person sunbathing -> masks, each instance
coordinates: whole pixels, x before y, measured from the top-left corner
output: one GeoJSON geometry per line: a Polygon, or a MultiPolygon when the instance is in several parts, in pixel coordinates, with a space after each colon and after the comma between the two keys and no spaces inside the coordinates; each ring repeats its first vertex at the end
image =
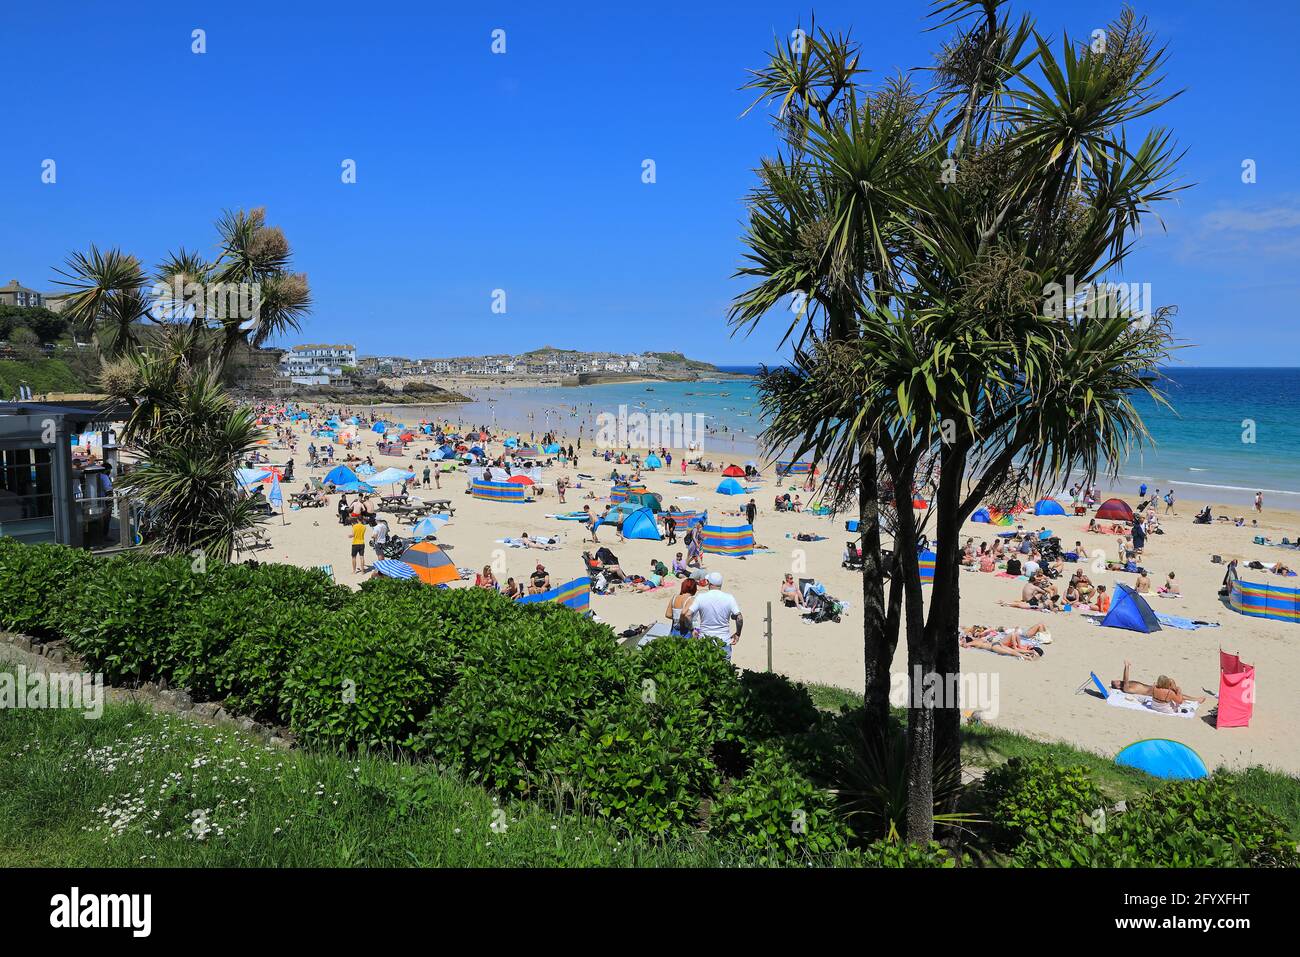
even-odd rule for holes
{"type": "Polygon", "coordinates": [[[1175,573],[1169,572],[1166,583],[1161,586],[1158,590],[1159,594],[1173,597],[1176,596],[1181,596],[1181,591],[1175,577],[1175,573]]]}
{"type": "Polygon", "coordinates": [[[801,608],[805,607],[799,587],[795,582],[791,573],[786,573],[780,587],[780,599],[786,607],[801,608]]]}
{"type": "Polygon", "coordinates": [[[1131,661],[1124,661],[1123,677],[1110,683],[1111,688],[1129,694],[1150,696],[1155,701],[1179,706],[1186,701],[1204,702],[1206,697],[1185,694],[1174,679],[1161,675],[1153,685],[1129,679],[1131,661]]]}
{"type": "Polygon", "coordinates": [[[989,651],[1000,655],[1018,658],[1022,660],[1036,660],[1041,656],[1038,651],[1030,649],[1021,649],[1013,648],[995,641],[986,636],[991,633],[997,635],[996,631],[986,629],[979,625],[975,625],[967,629],[960,629],[959,634],[959,647],[989,651]]]}
{"type": "Polygon", "coordinates": [[[1139,594],[1149,594],[1151,590],[1151,580],[1145,572],[1140,572],[1134,586],[1135,592],[1139,594]]]}

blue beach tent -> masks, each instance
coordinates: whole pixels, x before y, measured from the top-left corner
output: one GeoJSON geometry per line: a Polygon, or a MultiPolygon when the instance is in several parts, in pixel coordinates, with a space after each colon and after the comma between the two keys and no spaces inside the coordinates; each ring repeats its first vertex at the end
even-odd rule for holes
{"type": "Polygon", "coordinates": [[[1144,598],[1127,585],[1117,582],[1109,611],[1099,624],[1103,626],[1127,629],[1141,633],[1147,633],[1162,630],[1156,614],[1144,598]]]}
{"type": "Polygon", "coordinates": [[[375,423],[372,427],[373,432],[381,434],[385,433],[387,429],[386,423],[381,421],[375,423]]]}
{"type": "Polygon", "coordinates": [[[1045,498],[1038,501],[1035,505],[1034,511],[1035,515],[1062,515],[1066,514],[1062,505],[1056,500],[1049,498],[1045,498]]]}
{"type": "Polygon", "coordinates": [[[648,507],[641,507],[624,518],[621,528],[622,536],[627,539],[661,540],[661,535],[653,512],[648,507]]]}
{"type": "Polygon", "coordinates": [[[352,469],[344,465],[339,465],[330,471],[324,478],[325,483],[340,486],[358,481],[358,477],[352,469]]]}
{"type": "Polygon", "coordinates": [[[977,523],[991,523],[991,517],[987,508],[981,507],[974,512],[971,516],[970,521],[977,523]]]}
{"type": "Polygon", "coordinates": [[[728,495],[742,495],[746,493],[746,489],[733,478],[725,478],[719,485],[716,490],[717,492],[728,495]]]}
{"type": "Polygon", "coordinates": [[[663,466],[662,460],[655,453],[650,453],[646,458],[644,462],[644,468],[657,469],[663,466]]]}
{"type": "Polygon", "coordinates": [[[1156,777],[1167,779],[1196,779],[1208,777],[1209,773],[1205,763],[1195,751],[1183,743],[1167,739],[1147,739],[1130,745],[1118,753],[1115,759],[1116,764],[1141,770],[1156,777]]]}

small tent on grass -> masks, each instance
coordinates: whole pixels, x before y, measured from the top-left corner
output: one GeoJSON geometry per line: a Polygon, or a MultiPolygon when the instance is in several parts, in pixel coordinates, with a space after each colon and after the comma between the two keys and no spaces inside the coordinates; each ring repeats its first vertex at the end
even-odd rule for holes
{"type": "Polygon", "coordinates": [[[1034,510],[1034,515],[1062,515],[1066,514],[1062,505],[1056,500],[1049,498],[1040,499],[1035,505],[1034,510]]]}
{"type": "Polygon", "coordinates": [[[1144,598],[1127,585],[1117,582],[1109,611],[1099,624],[1103,626],[1127,629],[1141,633],[1147,633],[1163,630],[1156,614],[1144,598]]]}
{"type": "Polygon", "coordinates": [[[624,518],[621,527],[621,532],[624,539],[661,540],[661,535],[654,514],[649,508],[641,507],[624,518]]]}
{"type": "Polygon", "coordinates": [[[1208,777],[1209,773],[1203,761],[1195,751],[1183,743],[1167,739],[1147,739],[1130,745],[1118,753],[1115,759],[1116,764],[1141,770],[1156,777],[1167,779],[1196,779],[1208,777]]]}
{"type": "Polygon", "coordinates": [[[1132,509],[1128,504],[1117,498],[1112,498],[1103,503],[1096,512],[1095,517],[1100,520],[1109,520],[1119,522],[1133,522],[1134,516],[1132,509]]]}

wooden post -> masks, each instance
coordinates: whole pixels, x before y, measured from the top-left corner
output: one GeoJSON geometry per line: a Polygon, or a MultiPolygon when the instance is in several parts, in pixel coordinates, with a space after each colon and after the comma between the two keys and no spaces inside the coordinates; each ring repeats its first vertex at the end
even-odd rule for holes
{"type": "Polygon", "coordinates": [[[772,613],[772,603],[768,600],[767,605],[766,628],[767,650],[767,673],[773,672],[772,647],[772,641],[773,635],[772,626],[773,622],[772,613]]]}

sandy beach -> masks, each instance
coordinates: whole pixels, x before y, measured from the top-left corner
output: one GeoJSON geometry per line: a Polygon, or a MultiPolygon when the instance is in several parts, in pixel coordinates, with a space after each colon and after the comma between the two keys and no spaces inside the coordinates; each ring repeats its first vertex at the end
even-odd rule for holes
{"type": "MultiPolygon", "coordinates": [[[[1246,515],[1246,526],[1191,524],[1202,502],[1178,501],[1174,514],[1161,515],[1164,534],[1150,536],[1142,561],[1156,586],[1173,570],[1182,584],[1181,598],[1149,597],[1155,611],[1221,625],[1190,631],[1167,628],[1149,635],[1094,625],[1079,612],[1055,613],[1001,607],[998,602],[1018,599],[1023,582],[970,570],[961,578],[962,622],[1026,627],[1043,621],[1054,637],[1041,659],[1030,662],[976,650],[962,651],[962,667],[997,692],[982,719],[1046,740],[1060,740],[1108,755],[1143,738],[1164,737],[1186,742],[1212,767],[1264,765],[1300,775],[1300,751],[1292,738],[1300,720],[1300,676],[1291,670],[1300,631],[1292,624],[1238,615],[1217,596],[1225,565],[1211,563],[1211,555],[1300,565],[1296,551],[1252,544],[1256,535],[1296,540],[1300,515],[1266,508],[1258,517],[1243,505],[1215,506],[1215,514],[1246,515]],[[1191,719],[1116,708],[1078,690],[1094,671],[1105,683],[1120,676],[1124,660],[1132,661],[1134,678],[1151,683],[1160,675],[1173,676],[1187,694],[1217,693],[1219,649],[1238,654],[1257,668],[1258,696],[1250,727],[1218,730],[1206,718],[1215,705],[1211,696],[1191,719]]],[[[762,671],[768,662],[764,618],[772,601],[772,667],[794,678],[861,690],[863,664],[859,574],[840,567],[846,541],[845,518],[773,511],[774,495],[788,490],[808,501],[814,497],[766,467],[753,495],[758,508],[754,537],[769,550],[743,559],[705,555],[707,569],[721,572],[744,612],[744,632],[732,658],[739,667],[762,671]],[[777,601],[779,582],[787,571],[822,581],[828,593],[851,604],[841,622],[809,623],[777,601]],[[800,532],[825,536],[820,542],[798,541],[800,532]]],[[[469,497],[464,471],[442,475],[442,489],[412,489],[425,499],[449,498],[457,512],[438,539],[458,567],[473,569],[495,563],[520,581],[541,561],[556,585],[583,575],[582,551],[595,550],[579,524],[547,517],[589,505],[598,513],[608,501],[610,464],[593,457],[587,440],[576,464],[546,469],[541,496],[524,504],[487,502],[469,497]],[[498,541],[525,533],[562,540],[550,550],[512,548],[498,541]],[[555,479],[563,475],[572,482],[564,506],[556,498],[555,479]]],[[[337,522],[333,495],[327,508],[296,510],[269,519],[265,528],[274,545],[255,554],[258,560],[310,566],[331,563],[337,581],[356,586],[365,578],[349,569],[349,530],[337,522]]],[[[737,513],[750,498],[714,492],[721,476],[690,470],[693,487],[668,482],[682,478],[674,451],[673,468],[644,473],[644,485],[684,510],[706,508],[713,524],[741,524],[737,513]]],[[[675,584],[655,592],[592,596],[592,611],[617,631],[661,620],[675,584]]],[[[613,527],[598,532],[629,573],[645,574],[654,558],[669,563],[683,546],[645,540],[620,542],[613,527]]],[[[1086,533],[1087,517],[1024,515],[1025,528],[1050,527],[1067,549],[1080,539],[1086,548],[1116,553],[1117,536],[1086,533]]],[[[425,464],[415,457],[433,444],[414,441],[402,457],[377,454],[375,433],[360,429],[358,455],[372,455],[377,468],[396,466],[422,474],[425,464]]],[[[310,437],[304,422],[296,422],[295,476],[284,497],[327,470],[305,468],[310,437]]],[[[968,522],[962,533],[980,543],[1007,529],[968,522]]],[[[1135,574],[1091,574],[1095,584],[1134,583],[1135,574]]],[[[1283,579],[1248,571],[1244,577],[1290,585],[1300,578],[1283,579]]],[[[705,447],[704,458],[730,463],[733,455],[705,447]]],[[[893,671],[906,674],[906,652],[900,643],[893,671]]],[[[271,463],[282,463],[291,455],[287,449],[269,448],[271,463]]],[[[409,537],[410,528],[388,516],[393,533],[409,537]]],[[[1135,504],[1137,489],[1120,489],[1115,494],[1135,504]]],[[[337,446],[336,463],[347,453],[337,446]]]]}

